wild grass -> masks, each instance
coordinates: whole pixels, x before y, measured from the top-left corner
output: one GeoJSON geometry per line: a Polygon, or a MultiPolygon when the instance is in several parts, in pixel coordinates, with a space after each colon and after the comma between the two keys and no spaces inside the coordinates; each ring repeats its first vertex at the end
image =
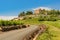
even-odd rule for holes
{"type": "Polygon", "coordinates": [[[59,24],[60,21],[56,21],[54,22],[50,21],[46,21],[42,24],[46,24],[48,28],[45,32],[37,37],[37,40],[60,40],[60,28],[59,30],[60,26],[60,22],[59,24]]]}
{"type": "Polygon", "coordinates": [[[34,25],[32,24],[36,25],[43,24],[47,25],[47,27],[48,29],[43,33],[37,37],[37,40],[60,40],[60,20],[56,21],[38,21],[38,18],[31,18],[33,19],[29,19],[21,20],[19,21],[25,24],[29,24],[34,25]]]}
{"type": "Polygon", "coordinates": [[[38,18],[33,18],[31,19],[20,20],[21,22],[25,24],[29,24],[34,25],[35,24],[36,25],[42,23],[38,21],[38,18]]]}

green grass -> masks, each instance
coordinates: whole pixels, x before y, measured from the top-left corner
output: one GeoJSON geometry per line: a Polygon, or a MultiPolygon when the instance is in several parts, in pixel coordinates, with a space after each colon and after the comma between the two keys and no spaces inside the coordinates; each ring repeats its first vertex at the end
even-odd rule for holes
{"type": "Polygon", "coordinates": [[[59,30],[60,26],[59,22],[60,22],[60,21],[55,21],[56,22],[48,21],[50,22],[46,21],[42,24],[46,24],[48,28],[48,30],[47,30],[42,34],[37,37],[37,40],[60,40],[60,28],[59,30]],[[46,32],[47,31],[49,32],[46,32]]]}
{"type": "Polygon", "coordinates": [[[60,28],[60,21],[45,21],[44,24],[47,24],[60,28]]]}
{"type": "Polygon", "coordinates": [[[27,24],[31,24],[31,25],[35,24],[36,25],[42,23],[38,21],[38,18],[33,18],[31,19],[20,20],[22,23],[27,24]]]}
{"type": "Polygon", "coordinates": [[[60,21],[38,21],[38,18],[34,18],[30,19],[20,20],[20,22],[25,24],[29,24],[33,25],[33,24],[37,25],[42,24],[47,24],[60,28],[60,21]]]}
{"type": "Polygon", "coordinates": [[[60,21],[38,21],[38,18],[34,18],[30,19],[22,20],[19,21],[25,24],[29,24],[34,25],[32,24],[36,25],[43,24],[47,25],[48,28],[49,29],[37,37],[37,40],[60,40],[60,21]]]}

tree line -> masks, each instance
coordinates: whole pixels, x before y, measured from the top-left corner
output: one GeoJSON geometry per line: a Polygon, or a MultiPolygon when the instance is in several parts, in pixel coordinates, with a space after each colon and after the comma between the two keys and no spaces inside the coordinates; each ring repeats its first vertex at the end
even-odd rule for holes
{"type": "Polygon", "coordinates": [[[19,12],[18,17],[28,15],[33,15],[33,12],[32,11],[28,11],[24,12],[24,11],[20,13],[19,12]]]}
{"type": "MultiPolygon", "coordinates": [[[[51,10],[47,10],[43,9],[42,11],[41,9],[38,15],[42,14],[47,15],[60,15],[60,10],[54,10],[56,9],[51,10]]],[[[18,14],[18,17],[28,15],[33,15],[35,13],[32,11],[28,11],[24,12],[25,11],[21,12],[18,14]]]]}
{"type": "Polygon", "coordinates": [[[44,15],[40,15],[39,17],[39,21],[55,21],[60,20],[59,15],[60,17],[60,11],[58,10],[52,9],[54,10],[48,10],[50,11],[44,10],[43,10],[39,13],[44,15]]]}
{"type": "MultiPolygon", "coordinates": [[[[47,10],[43,9],[44,10],[40,10],[39,14],[36,15],[40,15],[37,17],[39,17],[39,21],[53,21],[60,20],[59,15],[60,17],[60,10],[54,10],[56,9],[51,10],[47,10]]],[[[32,15],[35,13],[31,11],[25,11],[27,12],[22,12],[17,16],[20,17],[21,16],[32,15]]]]}
{"type": "Polygon", "coordinates": [[[40,14],[44,14],[51,15],[60,15],[60,10],[54,10],[56,9],[51,10],[47,10],[43,9],[44,10],[41,10],[40,14]]]}

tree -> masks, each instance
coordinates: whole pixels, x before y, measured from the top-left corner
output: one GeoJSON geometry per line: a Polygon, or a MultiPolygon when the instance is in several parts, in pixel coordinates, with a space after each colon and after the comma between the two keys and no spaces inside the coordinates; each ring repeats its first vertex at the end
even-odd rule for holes
{"type": "Polygon", "coordinates": [[[44,9],[40,11],[40,15],[41,14],[47,15],[47,10],[44,9]]]}
{"type": "Polygon", "coordinates": [[[34,13],[32,11],[28,11],[27,10],[26,15],[32,15],[34,13]]]}
{"type": "Polygon", "coordinates": [[[60,15],[60,11],[58,9],[56,13],[59,15],[60,15]]]}
{"type": "Polygon", "coordinates": [[[0,19],[0,26],[2,26],[2,21],[0,19]]]}
{"type": "Polygon", "coordinates": [[[17,16],[20,17],[21,16],[25,16],[25,12],[24,11],[22,12],[17,16]]]}

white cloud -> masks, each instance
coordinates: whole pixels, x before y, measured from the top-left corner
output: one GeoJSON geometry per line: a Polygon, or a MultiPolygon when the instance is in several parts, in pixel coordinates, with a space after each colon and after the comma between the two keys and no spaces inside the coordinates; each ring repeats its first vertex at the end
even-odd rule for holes
{"type": "Polygon", "coordinates": [[[0,19],[5,20],[10,20],[14,18],[17,18],[17,16],[0,16],[0,19]]]}
{"type": "Polygon", "coordinates": [[[51,10],[51,8],[47,7],[39,7],[32,9],[34,10],[41,9],[41,10],[45,9],[46,10],[51,10]]]}

